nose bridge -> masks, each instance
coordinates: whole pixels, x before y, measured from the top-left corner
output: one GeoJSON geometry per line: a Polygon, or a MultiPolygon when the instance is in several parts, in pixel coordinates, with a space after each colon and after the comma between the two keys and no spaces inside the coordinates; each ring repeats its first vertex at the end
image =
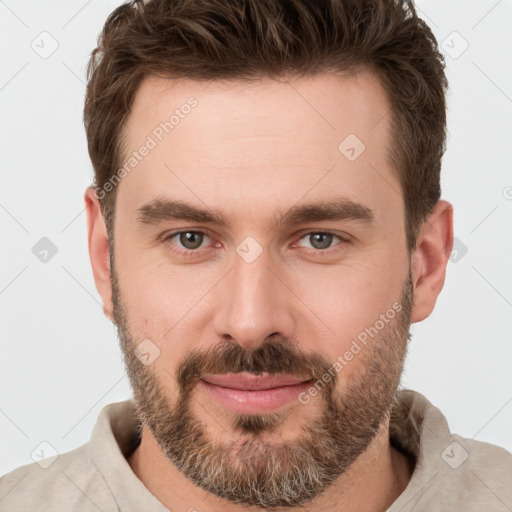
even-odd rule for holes
{"type": "Polygon", "coordinates": [[[261,345],[269,336],[277,332],[285,336],[291,336],[291,315],[282,289],[282,285],[269,267],[273,267],[270,255],[268,251],[258,249],[249,241],[248,245],[240,244],[233,259],[233,268],[223,281],[222,294],[216,307],[215,327],[218,335],[223,337],[228,336],[241,345],[248,349],[254,349],[261,345]]]}

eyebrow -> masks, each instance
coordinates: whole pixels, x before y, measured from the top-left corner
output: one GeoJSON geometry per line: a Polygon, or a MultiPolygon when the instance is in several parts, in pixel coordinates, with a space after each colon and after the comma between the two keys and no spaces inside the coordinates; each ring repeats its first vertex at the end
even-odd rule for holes
{"type": "MultiPolygon", "coordinates": [[[[346,198],[338,198],[319,202],[294,206],[285,212],[280,212],[272,219],[277,226],[285,226],[329,220],[334,221],[347,220],[362,221],[370,225],[375,219],[374,212],[365,205],[346,198]]],[[[230,224],[230,219],[226,218],[219,212],[200,208],[177,199],[155,199],[136,210],[138,221],[143,224],[157,224],[163,221],[176,220],[203,223],[226,226],[230,224]]]]}

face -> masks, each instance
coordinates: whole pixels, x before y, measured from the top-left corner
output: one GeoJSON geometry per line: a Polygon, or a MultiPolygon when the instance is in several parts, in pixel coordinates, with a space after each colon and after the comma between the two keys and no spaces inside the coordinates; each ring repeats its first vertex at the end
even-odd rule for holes
{"type": "Polygon", "coordinates": [[[139,415],[165,454],[184,475],[200,487],[230,501],[265,507],[296,506],[322,492],[366,450],[386,420],[398,386],[407,347],[413,294],[400,185],[387,157],[389,104],[377,79],[368,72],[349,78],[322,75],[285,82],[261,81],[251,84],[148,79],[141,85],[125,130],[125,148],[129,170],[118,186],[114,235],[115,254],[111,254],[113,310],[139,415]]]}

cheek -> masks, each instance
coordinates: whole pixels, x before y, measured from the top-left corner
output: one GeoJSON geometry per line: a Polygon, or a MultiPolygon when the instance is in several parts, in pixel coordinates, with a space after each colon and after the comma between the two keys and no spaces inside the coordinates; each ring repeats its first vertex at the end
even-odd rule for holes
{"type": "MultiPolygon", "coordinates": [[[[353,350],[353,342],[359,338],[364,340],[366,329],[378,328],[382,325],[381,314],[388,320],[396,315],[392,305],[401,299],[402,276],[397,274],[399,269],[388,268],[387,271],[379,265],[360,264],[356,266],[337,266],[328,271],[319,267],[314,271],[297,273],[302,277],[295,280],[293,290],[305,305],[299,305],[302,316],[301,338],[306,349],[319,351],[331,364],[348,351],[357,352],[357,347],[353,350]]],[[[349,366],[354,368],[363,363],[363,358],[354,356],[349,353],[346,357],[360,362],[349,366]]]]}
{"type": "Polygon", "coordinates": [[[131,260],[125,256],[122,269],[119,263],[118,275],[122,298],[129,320],[130,333],[135,341],[149,339],[158,346],[160,352],[157,367],[163,366],[174,375],[175,368],[191,349],[200,345],[202,340],[211,339],[211,316],[205,317],[207,308],[213,307],[208,294],[218,280],[217,272],[212,276],[213,270],[190,265],[186,267],[172,266],[166,263],[152,262],[147,263],[138,258],[131,260]]]}

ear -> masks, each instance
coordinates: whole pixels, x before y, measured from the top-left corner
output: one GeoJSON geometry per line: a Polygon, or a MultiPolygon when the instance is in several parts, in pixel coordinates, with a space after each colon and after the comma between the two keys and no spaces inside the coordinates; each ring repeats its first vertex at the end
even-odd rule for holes
{"type": "Polygon", "coordinates": [[[88,247],[91,264],[96,287],[103,300],[103,313],[113,322],[112,290],[110,276],[110,250],[108,238],[99,200],[96,195],[94,187],[87,187],[84,197],[87,217],[88,237],[88,247]]]}
{"type": "Polygon", "coordinates": [[[411,316],[412,323],[421,321],[428,317],[434,309],[437,298],[443,287],[446,273],[446,267],[453,248],[453,206],[445,200],[440,200],[420,228],[415,249],[412,256],[411,269],[414,291],[414,301],[411,316]]]}

